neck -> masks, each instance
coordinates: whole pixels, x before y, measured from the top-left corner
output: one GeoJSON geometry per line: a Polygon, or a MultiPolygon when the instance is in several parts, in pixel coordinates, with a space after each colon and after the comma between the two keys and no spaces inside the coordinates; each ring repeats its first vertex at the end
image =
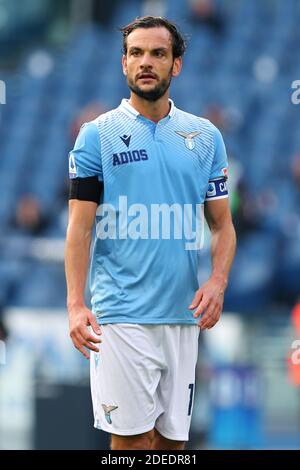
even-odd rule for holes
{"type": "Polygon", "coordinates": [[[146,118],[155,122],[159,121],[168,115],[170,111],[169,94],[167,93],[158,100],[154,102],[150,102],[140,97],[132,92],[130,97],[129,102],[133,108],[137,110],[140,114],[146,118]]]}

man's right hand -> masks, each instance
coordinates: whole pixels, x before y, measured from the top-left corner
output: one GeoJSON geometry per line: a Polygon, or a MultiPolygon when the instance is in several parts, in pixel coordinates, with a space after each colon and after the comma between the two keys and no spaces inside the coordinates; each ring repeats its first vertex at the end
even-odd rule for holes
{"type": "Polygon", "coordinates": [[[70,336],[76,349],[78,349],[87,359],[91,358],[88,352],[85,348],[92,351],[99,352],[99,348],[97,348],[96,344],[101,342],[100,338],[96,337],[92,334],[90,332],[89,326],[91,326],[93,331],[97,336],[101,335],[101,330],[99,326],[93,313],[86,307],[82,306],[83,307],[73,307],[69,312],[70,336]]]}

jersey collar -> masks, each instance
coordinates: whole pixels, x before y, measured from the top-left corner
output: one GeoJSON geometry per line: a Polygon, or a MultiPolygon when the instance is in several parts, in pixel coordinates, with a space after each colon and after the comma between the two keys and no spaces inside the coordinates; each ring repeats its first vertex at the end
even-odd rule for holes
{"type": "MultiPolygon", "coordinates": [[[[128,99],[123,98],[119,107],[120,110],[132,119],[136,119],[139,116],[143,116],[129,103],[128,99]]],[[[169,98],[169,102],[171,106],[170,109],[169,114],[164,118],[160,121],[168,120],[174,116],[176,108],[173,101],[169,98]]]]}

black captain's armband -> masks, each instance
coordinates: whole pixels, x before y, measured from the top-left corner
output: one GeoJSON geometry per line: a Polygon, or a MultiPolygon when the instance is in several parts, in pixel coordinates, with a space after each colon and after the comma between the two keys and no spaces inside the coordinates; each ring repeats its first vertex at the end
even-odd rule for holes
{"type": "Polygon", "coordinates": [[[93,176],[91,177],[81,178],[79,177],[70,179],[69,188],[69,200],[76,199],[86,201],[91,201],[99,204],[101,195],[103,188],[103,182],[99,181],[97,176],[93,176]]]}

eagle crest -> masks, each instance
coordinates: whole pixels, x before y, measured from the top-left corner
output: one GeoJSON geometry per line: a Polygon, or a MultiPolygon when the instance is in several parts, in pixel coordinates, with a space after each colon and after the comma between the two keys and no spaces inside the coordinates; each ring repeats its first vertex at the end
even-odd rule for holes
{"type": "Polygon", "coordinates": [[[184,138],[185,145],[189,150],[193,150],[195,147],[195,142],[193,139],[201,133],[198,131],[196,131],[188,133],[181,131],[175,131],[178,135],[184,138]]]}
{"type": "Polygon", "coordinates": [[[110,414],[113,411],[118,408],[118,406],[110,405],[101,404],[105,414],[105,417],[106,421],[110,424],[112,424],[112,422],[110,414]]]}

